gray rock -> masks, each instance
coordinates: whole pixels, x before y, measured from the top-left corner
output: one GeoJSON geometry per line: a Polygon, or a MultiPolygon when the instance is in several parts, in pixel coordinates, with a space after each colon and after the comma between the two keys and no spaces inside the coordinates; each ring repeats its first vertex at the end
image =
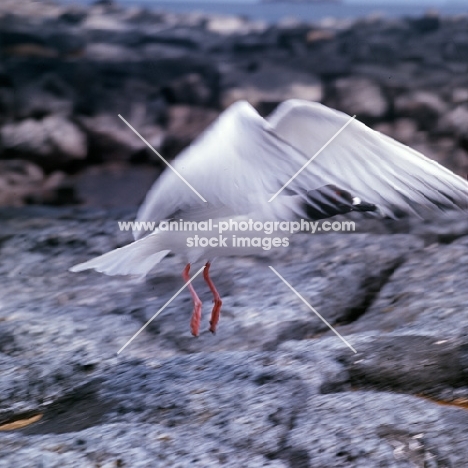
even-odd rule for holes
{"type": "Polygon", "coordinates": [[[48,115],[57,115],[69,117],[73,114],[75,97],[73,92],[68,85],[65,84],[62,79],[52,74],[43,76],[38,82],[34,82],[23,88],[21,93],[17,93],[15,107],[16,107],[15,116],[20,119],[25,119],[31,117],[38,119],[48,115]]]}
{"type": "Polygon", "coordinates": [[[87,18],[88,12],[85,7],[76,5],[71,5],[73,6],[66,7],[64,11],[59,15],[59,19],[69,24],[76,25],[80,24],[87,18]]]}
{"type": "Polygon", "coordinates": [[[159,168],[152,166],[145,165],[131,166],[113,163],[90,167],[76,175],[73,179],[73,186],[75,190],[76,196],[82,204],[97,207],[135,207],[141,204],[146,194],[156,179],[160,172],[159,168]]]}
{"type": "Polygon", "coordinates": [[[438,162],[456,172],[459,167],[451,165],[450,158],[454,149],[454,141],[450,138],[446,137],[439,138],[438,140],[430,139],[428,134],[425,132],[417,132],[413,141],[410,146],[427,157],[438,162]]]}
{"type": "Polygon", "coordinates": [[[9,88],[0,88],[0,123],[4,123],[12,118],[14,114],[15,104],[15,96],[13,90],[9,88]]]}
{"type": "Polygon", "coordinates": [[[461,32],[457,34],[457,33],[451,35],[451,41],[445,44],[444,56],[447,60],[451,61],[465,63],[468,56],[468,39],[466,35],[466,31],[461,32]]]}
{"type": "MultiPolygon", "coordinates": [[[[320,51],[313,54],[311,58],[305,62],[308,71],[318,75],[323,80],[329,81],[334,79],[338,76],[345,76],[352,73],[353,63],[351,59],[338,53],[338,44],[334,43],[330,44],[327,44],[327,48],[322,46],[320,51]]],[[[299,61],[304,64],[304,57],[299,61]]]]}
{"type": "Polygon", "coordinates": [[[163,44],[153,43],[148,43],[140,46],[139,50],[143,56],[145,58],[149,60],[164,59],[177,59],[181,60],[189,57],[190,53],[185,47],[178,45],[163,44]]]}
{"type": "Polygon", "coordinates": [[[447,246],[434,244],[438,239],[448,243],[457,237],[455,233],[458,229],[460,234],[466,236],[467,223],[460,220],[458,225],[433,227],[432,231],[420,228],[421,235],[432,242],[423,255],[416,255],[396,272],[391,281],[381,291],[378,299],[366,313],[362,321],[356,322],[355,327],[368,330],[374,328],[390,331],[403,331],[407,333],[418,333],[438,337],[443,340],[457,335],[464,325],[459,318],[465,308],[462,301],[464,295],[463,276],[468,264],[464,250],[466,242],[466,237],[460,239],[447,246]],[[449,273],[453,265],[457,265],[457,274],[449,273]]]}
{"type": "Polygon", "coordinates": [[[167,102],[174,104],[185,104],[197,106],[209,106],[217,103],[216,89],[210,88],[201,75],[197,73],[190,73],[174,81],[163,88],[162,92],[167,102]]]}
{"type": "Polygon", "coordinates": [[[333,98],[337,108],[351,115],[355,115],[359,118],[363,119],[374,118],[380,118],[384,117],[388,110],[388,104],[379,86],[375,83],[363,77],[354,77],[350,78],[343,78],[338,80],[333,83],[333,98]]]}
{"type": "Polygon", "coordinates": [[[218,117],[219,112],[201,107],[182,105],[174,105],[169,108],[168,113],[168,119],[167,132],[163,143],[162,150],[165,157],[175,157],[181,150],[187,146],[213,122],[218,117]]]}
{"type": "MultiPolygon", "coordinates": [[[[462,466],[468,458],[464,437],[468,420],[463,404],[468,394],[466,386],[468,324],[463,320],[466,230],[455,228],[458,240],[442,236],[437,239],[453,244],[423,247],[416,222],[407,235],[349,234],[296,235],[290,249],[265,256],[217,259],[211,273],[225,301],[217,336],[204,331],[198,339],[189,336],[188,323],[191,306],[186,290],[119,355],[115,354],[180,287],[182,263],[177,257],[168,257],[143,284],[128,278],[108,277],[92,272],[73,274],[66,271],[70,265],[127,243],[131,233],[118,230],[117,221],[133,219],[134,211],[26,208],[21,210],[0,210],[0,267],[2,308],[0,314],[0,428],[2,435],[0,466],[106,466],[199,466],[340,467],[423,466],[430,460],[440,467],[462,466]],[[267,267],[272,264],[358,351],[354,355],[267,267]]],[[[211,295],[198,279],[194,284],[205,304],[203,331],[207,326],[211,295]]],[[[432,229],[443,225],[441,220],[432,222],[432,229]]],[[[452,226],[445,221],[446,236],[452,226]]]]}
{"type": "MultiPolygon", "coordinates": [[[[87,135],[89,141],[91,154],[99,161],[116,161],[129,160],[141,153],[146,151],[147,146],[141,139],[116,116],[103,114],[92,117],[81,117],[80,123],[87,135]]],[[[163,133],[161,128],[157,126],[142,125],[142,121],[145,117],[138,118],[138,108],[134,105],[134,116],[126,116],[131,123],[144,138],[157,150],[160,148],[163,140],[163,133]]],[[[140,107],[143,115],[145,112],[144,107],[140,107]]],[[[153,156],[154,160],[158,157],[153,156]]]]}
{"type": "Polygon", "coordinates": [[[396,120],[394,124],[394,132],[393,137],[397,140],[407,145],[411,145],[415,141],[418,128],[417,127],[417,123],[413,120],[409,118],[401,118],[396,120]]]}
{"type": "Polygon", "coordinates": [[[17,123],[11,123],[4,126],[0,129],[0,134],[3,151],[8,154],[27,156],[34,158],[41,164],[51,164],[47,160],[54,159],[59,165],[74,159],[82,159],[86,157],[87,153],[87,142],[86,137],[77,126],[65,118],[57,115],[52,115],[40,120],[27,119],[17,123]]]}
{"type": "Polygon", "coordinates": [[[431,128],[437,123],[438,119],[444,115],[448,111],[448,107],[444,101],[438,96],[436,94],[424,91],[417,91],[412,93],[398,97],[395,101],[395,110],[399,115],[409,117],[415,119],[422,128],[426,129],[431,128]]]}
{"type": "Polygon", "coordinates": [[[442,117],[439,123],[438,128],[441,132],[454,134],[458,136],[466,136],[468,132],[468,106],[464,105],[460,105],[442,117]]]}
{"type": "Polygon", "coordinates": [[[468,173],[468,152],[458,147],[453,153],[449,161],[449,167],[453,167],[456,173],[462,177],[466,177],[468,173]]]}
{"type": "Polygon", "coordinates": [[[246,36],[253,33],[257,33],[265,31],[268,23],[259,21],[255,23],[252,22],[243,17],[237,16],[211,16],[206,22],[205,26],[208,31],[223,35],[229,35],[233,34],[246,36]]]}
{"type": "Polygon", "coordinates": [[[4,0],[0,6],[0,16],[4,16],[9,15],[11,20],[12,13],[14,13],[18,16],[26,16],[40,18],[46,18],[52,16],[58,15],[63,11],[63,7],[56,4],[45,2],[38,3],[36,0],[24,0],[23,2],[19,3],[14,0],[4,0]]]}
{"type": "Polygon", "coordinates": [[[254,71],[240,72],[239,67],[232,67],[225,71],[224,84],[225,89],[222,94],[221,101],[224,108],[239,100],[246,100],[263,113],[268,113],[284,100],[297,98],[312,101],[322,101],[322,86],[320,80],[314,75],[294,71],[284,67],[267,63],[261,63],[254,71]]]}
{"type": "Polygon", "coordinates": [[[50,142],[48,141],[44,126],[41,122],[30,119],[17,124],[8,124],[3,127],[0,132],[3,150],[6,151],[16,151],[17,153],[36,154],[43,156],[51,155],[52,149],[50,142]]]}
{"type": "Polygon", "coordinates": [[[22,160],[5,160],[0,162],[0,205],[5,206],[21,206],[27,199],[32,197],[40,192],[44,181],[44,172],[37,166],[30,162],[22,160]]]}
{"type": "Polygon", "coordinates": [[[468,102],[468,89],[464,88],[457,88],[452,91],[452,102],[456,104],[459,104],[468,102]]]}
{"type": "Polygon", "coordinates": [[[82,159],[86,157],[87,153],[87,145],[86,136],[82,133],[78,127],[69,121],[59,116],[51,116],[46,118],[42,121],[47,139],[50,143],[54,152],[68,159],[82,159]]]}
{"type": "Polygon", "coordinates": [[[388,336],[377,341],[371,340],[360,348],[362,354],[350,357],[347,355],[342,358],[348,363],[351,384],[363,388],[367,387],[384,391],[394,391],[424,395],[442,400],[448,396],[443,392],[448,387],[463,391],[466,395],[468,388],[466,381],[468,369],[466,366],[467,346],[454,339],[442,339],[422,335],[413,334],[400,336],[388,336]],[[408,355],[409,349],[413,351],[408,355]]]}
{"type": "Polygon", "coordinates": [[[411,25],[417,32],[425,34],[433,32],[439,29],[440,25],[441,25],[441,21],[440,17],[436,14],[429,13],[420,18],[409,20],[411,25]]]}
{"type": "Polygon", "coordinates": [[[138,52],[133,49],[121,45],[105,43],[89,43],[86,48],[86,57],[91,60],[101,63],[102,62],[115,62],[119,63],[130,62],[138,62],[141,58],[138,52]]]}
{"type": "Polygon", "coordinates": [[[44,47],[52,52],[57,56],[66,57],[78,53],[84,49],[86,41],[81,31],[69,25],[64,25],[49,18],[43,21],[33,21],[29,18],[25,17],[13,16],[14,17],[0,18],[0,22],[2,30],[2,46],[15,50],[23,45],[32,44],[40,47],[44,47]]]}

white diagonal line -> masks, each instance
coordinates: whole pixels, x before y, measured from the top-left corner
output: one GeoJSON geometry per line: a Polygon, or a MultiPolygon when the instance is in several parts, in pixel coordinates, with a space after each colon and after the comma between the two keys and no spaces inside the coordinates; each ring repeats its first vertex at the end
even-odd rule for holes
{"type": "Polygon", "coordinates": [[[355,353],[358,353],[355,349],[342,335],[337,332],[335,328],[331,325],[316,311],[314,307],[313,307],[293,288],[289,282],[285,279],[271,266],[269,267],[296,295],[300,298],[303,303],[307,305],[309,309],[313,311],[335,334],[355,353]]]}
{"type": "Polygon", "coordinates": [[[356,115],[354,115],[348,120],[344,126],[340,129],[313,155],[311,159],[306,162],[283,186],[268,200],[271,202],[291,183],[310,163],[330,144],[349,124],[355,119],[356,115]]]}
{"type": "Polygon", "coordinates": [[[202,201],[206,203],[207,201],[180,173],[152,146],[134,127],[119,114],[117,115],[137,136],[157,155],[176,175],[196,194],[202,201]]]}
{"type": "Polygon", "coordinates": [[[163,307],[146,322],[144,326],[139,329],[132,337],[116,354],[120,354],[139,334],[159,315],[188,285],[204,270],[205,266],[203,266],[196,274],[192,276],[190,280],[183,285],[166,303],[163,307]]]}

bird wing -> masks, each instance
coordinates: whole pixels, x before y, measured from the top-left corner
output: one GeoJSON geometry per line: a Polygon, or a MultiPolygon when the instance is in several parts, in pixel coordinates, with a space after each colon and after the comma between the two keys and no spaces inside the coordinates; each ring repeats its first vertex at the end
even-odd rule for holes
{"type": "MultiPolygon", "coordinates": [[[[152,221],[157,222],[172,218],[188,220],[203,220],[258,213],[270,219],[281,219],[288,216],[289,207],[281,212],[281,199],[276,203],[268,203],[268,199],[281,187],[286,173],[292,175],[305,157],[284,141],[264,130],[268,124],[246,101],[239,101],[231,106],[200,136],[187,148],[178,155],[173,162],[156,181],[148,193],[137,215],[137,221],[152,221]]],[[[136,240],[146,234],[141,231],[134,231],[136,240]]]]}
{"type": "Polygon", "coordinates": [[[421,216],[425,214],[447,209],[461,209],[468,210],[468,182],[437,163],[414,150],[374,130],[355,120],[351,121],[349,116],[320,104],[298,100],[288,100],[281,104],[277,108],[267,119],[275,135],[283,139],[301,152],[307,161],[313,158],[323,145],[348,123],[350,124],[321,152],[312,161],[288,187],[294,191],[315,186],[318,177],[335,185],[370,203],[376,204],[384,214],[391,216],[396,210],[421,216]]]}
{"type": "MultiPolygon", "coordinates": [[[[254,213],[264,219],[289,219],[295,210],[300,213],[298,198],[307,198],[307,192],[328,185],[337,186],[368,202],[377,205],[382,213],[391,216],[397,210],[421,216],[425,208],[430,213],[446,209],[468,209],[468,183],[444,167],[406,146],[369,128],[356,120],[349,122],[350,117],[320,104],[298,100],[284,101],[265,121],[246,101],[239,101],[231,106],[199,137],[174,160],[172,166],[161,175],[150,190],[138,213],[137,221],[159,221],[176,217],[186,220],[203,220],[254,213]],[[291,181],[285,190],[269,204],[270,199],[313,157],[313,161],[291,181]],[[344,129],[327,147],[321,148],[342,129],[344,129]]],[[[143,237],[145,232],[134,231],[135,239],[143,237]]]]}
{"type": "Polygon", "coordinates": [[[111,276],[116,275],[134,275],[140,278],[144,278],[150,270],[166,256],[171,250],[165,249],[157,230],[144,238],[120,248],[115,249],[100,256],[94,258],[86,262],[75,265],[68,270],[72,272],[78,272],[90,269],[93,269],[111,276]]]}

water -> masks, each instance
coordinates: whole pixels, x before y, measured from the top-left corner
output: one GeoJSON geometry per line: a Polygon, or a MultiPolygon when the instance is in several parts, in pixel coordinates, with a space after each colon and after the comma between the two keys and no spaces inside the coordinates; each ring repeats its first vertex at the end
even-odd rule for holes
{"type": "MultiPolygon", "coordinates": [[[[265,4],[244,0],[228,2],[214,0],[201,2],[197,1],[181,1],[163,2],[151,0],[123,0],[118,3],[125,5],[140,5],[175,12],[186,12],[195,11],[207,13],[229,15],[241,15],[253,19],[275,22],[286,17],[292,17],[306,21],[318,21],[330,17],[342,19],[364,17],[378,13],[390,17],[396,17],[407,16],[411,17],[420,16],[429,10],[436,10],[445,15],[451,15],[468,14],[468,5],[464,4],[432,2],[418,3],[413,2],[380,4],[380,2],[374,2],[358,4],[349,3],[337,4],[304,4],[282,3],[265,4]]],[[[77,3],[90,4],[93,0],[82,0],[77,3]]],[[[71,3],[71,0],[62,0],[62,3],[71,3]]]]}

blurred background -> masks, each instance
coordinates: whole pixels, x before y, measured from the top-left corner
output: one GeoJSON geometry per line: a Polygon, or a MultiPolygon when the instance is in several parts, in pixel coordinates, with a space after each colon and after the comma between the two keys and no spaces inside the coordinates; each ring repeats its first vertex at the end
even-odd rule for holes
{"type": "Polygon", "coordinates": [[[465,178],[468,171],[468,19],[466,3],[341,1],[239,2],[67,2],[0,0],[0,468],[152,468],[156,467],[299,468],[460,468],[468,466],[468,320],[466,279],[468,275],[468,219],[458,212],[429,220],[377,220],[357,218],[357,233],[298,234],[291,238],[291,248],[259,256],[217,259],[210,273],[224,301],[217,335],[208,332],[212,295],[201,275],[193,281],[204,307],[200,337],[191,337],[189,326],[192,303],[188,290],[174,295],[182,286],[183,258],[176,253],[165,258],[143,282],[127,277],[68,272],[71,266],[130,243],[132,233],[118,230],[117,221],[133,219],[139,203],[163,169],[161,161],[117,116],[122,114],[165,158],[173,158],[196,137],[230,104],[244,98],[264,116],[289,97],[317,101],[345,112],[431,157],[465,178]],[[355,355],[267,267],[271,265],[358,350],[355,355]],[[145,330],[118,356],[117,351],[145,326],[145,330]],[[163,313],[148,325],[162,305],[169,304],[163,313]]]}
{"type": "Polygon", "coordinates": [[[318,101],[356,116],[372,127],[411,146],[463,176],[468,172],[468,20],[466,5],[440,1],[424,2],[338,1],[219,1],[161,2],[138,0],[63,1],[1,0],[0,13],[0,206],[17,206],[25,204],[116,206],[138,206],[147,190],[163,168],[158,158],[117,118],[120,113],[164,156],[170,159],[193,140],[225,108],[238,99],[247,99],[265,116],[286,98],[299,98],[318,101]]]}

